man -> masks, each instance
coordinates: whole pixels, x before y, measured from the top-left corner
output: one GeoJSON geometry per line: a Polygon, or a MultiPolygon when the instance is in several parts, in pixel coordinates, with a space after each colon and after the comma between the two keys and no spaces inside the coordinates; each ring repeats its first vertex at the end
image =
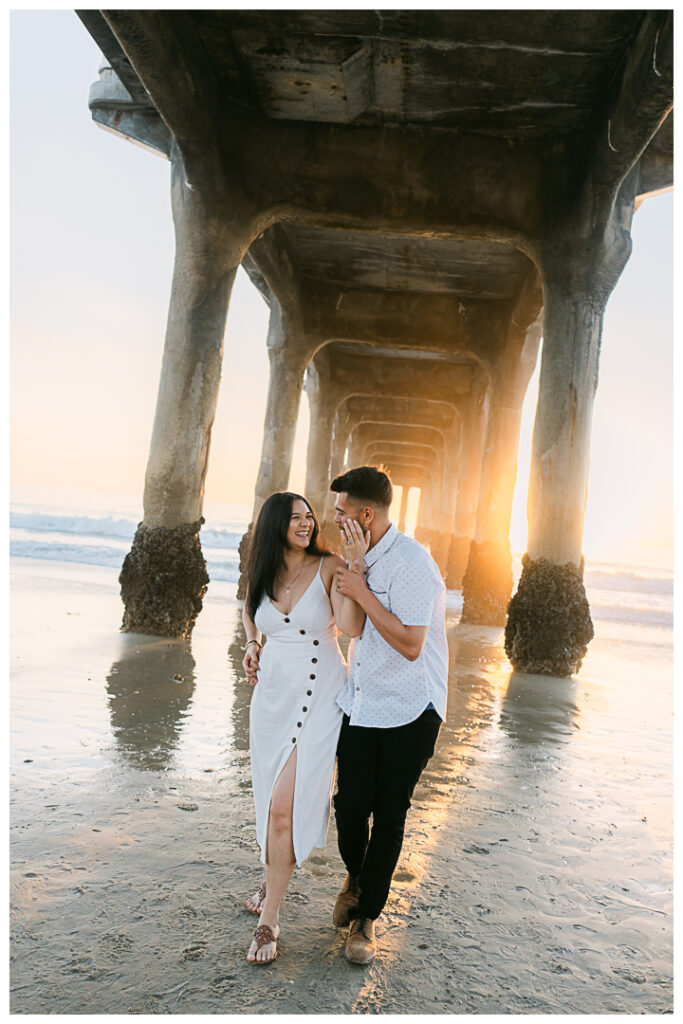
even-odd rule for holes
{"type": "Polygon", "coordinates": [[[388,475],[374,467],[359,467],[335,478],[330,487],[336,493],[335,522],[342,531],[345,524],[369,542],[363,566],[336,569],[334,584],[343,595],[351,597],[365,610],[366,620],[361,637],[350,642],[348,682],[337,698],[344,714],[338,748],[338,791],[334,800],[340,852],[348,873],[332,913],[338,927],[349,925],[345,956],[353,963],[368,964],[375,958],[374,924],[387,900],[393,873],[401,851],[406,816],[413,790],[433,751],[440,726],[446,715],[448,652],[445,630],[445,589],[438,567],[423,547],[397,530],[388,515],[393,495],[388,475]]]}

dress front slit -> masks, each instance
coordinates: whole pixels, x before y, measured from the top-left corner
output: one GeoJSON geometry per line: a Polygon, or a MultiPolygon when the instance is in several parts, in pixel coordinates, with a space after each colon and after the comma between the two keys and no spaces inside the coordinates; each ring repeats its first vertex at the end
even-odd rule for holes
{"type": "MultiPolygon", "coordinates": [[[[265,830],[265,841],[266,843],[264,860],[267,865],[268,861],[268,842],[270,815],[272,808],[272,798],[276,788],[291,759],[297,759],[297,750],[289,751],[283,764],[280,770],[275,777],[268,800],[268,809],[265,830]]],[[[296,787],[298,763],[294,769],[294,774],[292,800],[292,812],[293,814],[294,801],[296,794],[296,787]]],[[[292,846],[293,844],[293,834],[292,836],[292,846]]]]}

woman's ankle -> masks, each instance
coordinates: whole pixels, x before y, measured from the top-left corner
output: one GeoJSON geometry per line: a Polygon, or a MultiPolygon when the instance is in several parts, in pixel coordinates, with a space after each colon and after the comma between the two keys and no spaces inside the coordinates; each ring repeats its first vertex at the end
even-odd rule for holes
{"type": "Polygon", "coordinates": [[[267,896],[261,906],[261,912],[260,916],[262,925],[263,923],[271,927],[279,926],[279,905],[274,911],[268,905],[267,896]]]}

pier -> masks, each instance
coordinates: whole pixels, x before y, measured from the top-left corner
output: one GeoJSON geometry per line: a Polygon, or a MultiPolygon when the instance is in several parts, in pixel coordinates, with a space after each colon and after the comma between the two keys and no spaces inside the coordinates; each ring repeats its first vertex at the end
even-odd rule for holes
{"type": "Polygon", "coordinates": [[[125,630],[174,637],[190,635],[208,583],[200,542],[204,483],[221,372],[226,317],[235,273],[242,264],[269,306],[270,380],[253,516],[270,492],[288,487],[299,404],[305,388],[311,411],[306,490],[328,533],[332,526],[328,481],[346,465],[384,461],[397,485],[421,489],[416,537],[431,549],[448,587],[463,587],[463,621],[505,627],[506,653],[516,671],[569,677],[580,666],[593,632],[583,580],[582,536],[588,483],[591,423],[605,307],[631,252],[630,223],[639,202],[673,185],[673,16],[671,11],[319,11],[78,11],[105,58],[88,100],[94,121],[170,161],[176,256],[159,391],[144,489],[144,516],[121,574],[125,630]],[[543,340],[528,500],[529,533],[523,571],[514,595],[509,536],[523,399],[543,340]]]}

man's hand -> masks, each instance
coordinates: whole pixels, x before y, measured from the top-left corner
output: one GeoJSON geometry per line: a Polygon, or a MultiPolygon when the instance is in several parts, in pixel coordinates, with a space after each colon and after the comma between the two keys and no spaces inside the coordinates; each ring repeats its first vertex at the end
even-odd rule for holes
{"type": "Polygon", "coordinates": [[[348,569],[341,566],[337,567],[334,572],[333,585],[338,593],[355,601],[362,607],[362,603],[364,596],[368,594],[369,590],[359,566],[359,562],[356,559],[352,564],[352,568],[348,569]]]}
{"type": "Polygon", "coordinates": [[[428,626],[403,624],[397,616],[386,608],[368,586],[358,568],[358,563],[354,562],[353,571],[340,566],[335,569],[333,584],[338,593],[355,601],[365,613],[383,639],[400,654],[410,661],[415,661],[420,655],[424,646],[428,630],[428,626]]]}
{"type": "Polygon", "coordinates": [[[250,685],[255,685],[258,680],[257,674],[260,667],[259,662],[260,648],[255,644],[251,644],[248,648],[242,663],[245,672],[250,685]]]}
{"type": "Polygon", "coordinates": [[[343,555],[348,565],[352,568],[356,561],[362,567],[364,556],[369,546],[370,538],[370,530],[364,535],[360,524],[354,520],[346,519],[342,524],[340,528],[342,539],[343,555]]]}

